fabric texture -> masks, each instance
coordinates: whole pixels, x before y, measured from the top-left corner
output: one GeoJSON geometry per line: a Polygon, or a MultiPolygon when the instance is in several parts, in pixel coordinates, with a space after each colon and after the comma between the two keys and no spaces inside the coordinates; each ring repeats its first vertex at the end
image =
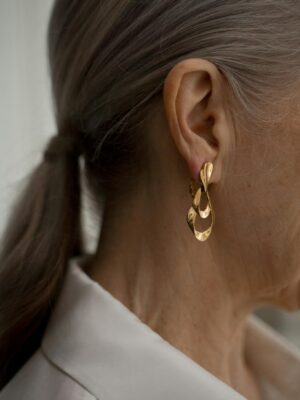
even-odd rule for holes
{"type": "MultiPolygon", "coordinates": [[[[0,393],[0,400],[154,400],[158,399],[187,400],[244,400],[243,396],[161,337],[107,290],[88,276],[82,267],[87,255],[71,259],[63,287],[49,321],[40,347],[17,373],[0,393]]],[[[260,379],[263,400],[294,400],[300,397],[300,350],[256,316],[251,314],[248,321],[246,340],[246,355],[260,379]]]]}

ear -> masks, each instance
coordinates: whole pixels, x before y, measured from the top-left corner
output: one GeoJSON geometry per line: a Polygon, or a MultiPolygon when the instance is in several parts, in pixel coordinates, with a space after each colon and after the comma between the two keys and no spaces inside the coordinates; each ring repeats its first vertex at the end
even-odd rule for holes
{"type": "Polygon", "coordinates": [[[206,60],[197,58],[195,59],[185,59],[174,66],[165,80],[163,94],[166,116],[172,137],[179,152],[185,159],[192,177],[198,181],[200,169],[206,161],[213,162],[214,168],[210,182],[218,182],[221,178],[223,167],[223,159],[233,135],[233,126],[226,108],[227,104],[225,98],[226,91],[225,78],[215,65],[206,60]]]}

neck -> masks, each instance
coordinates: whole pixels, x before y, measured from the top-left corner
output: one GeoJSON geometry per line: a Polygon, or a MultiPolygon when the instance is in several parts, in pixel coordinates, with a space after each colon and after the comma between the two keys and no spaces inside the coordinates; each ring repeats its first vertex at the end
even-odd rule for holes
{"type": "Polygon", "coordinates": [[[177,204],[167,208],[162,208],[163,198],[167,202],[170,196],[161,189],[159,199],[151,198],[145,189],[140,189],[138,195],[122,203],[122,210],[117,210],[118,217],[105,209],[97,254],[94,262],[87,272],[93,279],[97,281],[123,303],[143,321],[170,343],[220,379],[247,397],[254,399],[258,397],[252,377],[246,363],[244,347],[246,320],[255,306],[246,295],[247,291],[238,267],[234,265],[225,265],[218,261],[227,259],[217,252],[214,242],[198,242],[189,231],[185,220],[186,206],[190,204],[190,198],[183,194],[183,205],[177,204]]]}

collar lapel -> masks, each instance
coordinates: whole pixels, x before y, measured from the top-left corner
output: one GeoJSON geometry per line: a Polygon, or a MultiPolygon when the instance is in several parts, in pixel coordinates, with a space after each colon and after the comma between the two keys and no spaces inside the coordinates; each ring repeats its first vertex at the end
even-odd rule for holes
{"type": "Polygon", "coordinates": [[[246,400],[243,396],[195,362],[164,339],[141,320],[109,292],[83,272],[80,266],[80,260],[86,256],[82,256],[71,259],[63,287],[48,324],[42,342],[42,349],[50,360],[92,393],[98,398],[105,400],[153,400],[157,399],[188,400],[210,399],[219,400],[246,400]]]}

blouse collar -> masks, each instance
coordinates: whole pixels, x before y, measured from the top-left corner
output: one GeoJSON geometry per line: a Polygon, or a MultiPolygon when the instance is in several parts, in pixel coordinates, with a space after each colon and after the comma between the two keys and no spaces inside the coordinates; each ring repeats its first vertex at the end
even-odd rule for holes
{"type": "MultiPolygon", "coordinates": [[[[50,360],[66,373],[78,382],[97,398],[115,400],[149,400],[169,398],[176,400],[197,400],[201,398],[219,400],[246,400],[243,396],[161,337],[99,283],[91,279],[82,269],[81,264],[88,255],[71,258],[60,295],[49,320],[41,345],[43,351],[50,360]]],[[[249,333],[246,343],[250,362],[254,364],[254,370],[260,374],[265,395],[264,399],[276,399],[280,400],[296,399],[300,392],[300,351],[257,317],[252,315],[249,319],[249,333]]]]}

